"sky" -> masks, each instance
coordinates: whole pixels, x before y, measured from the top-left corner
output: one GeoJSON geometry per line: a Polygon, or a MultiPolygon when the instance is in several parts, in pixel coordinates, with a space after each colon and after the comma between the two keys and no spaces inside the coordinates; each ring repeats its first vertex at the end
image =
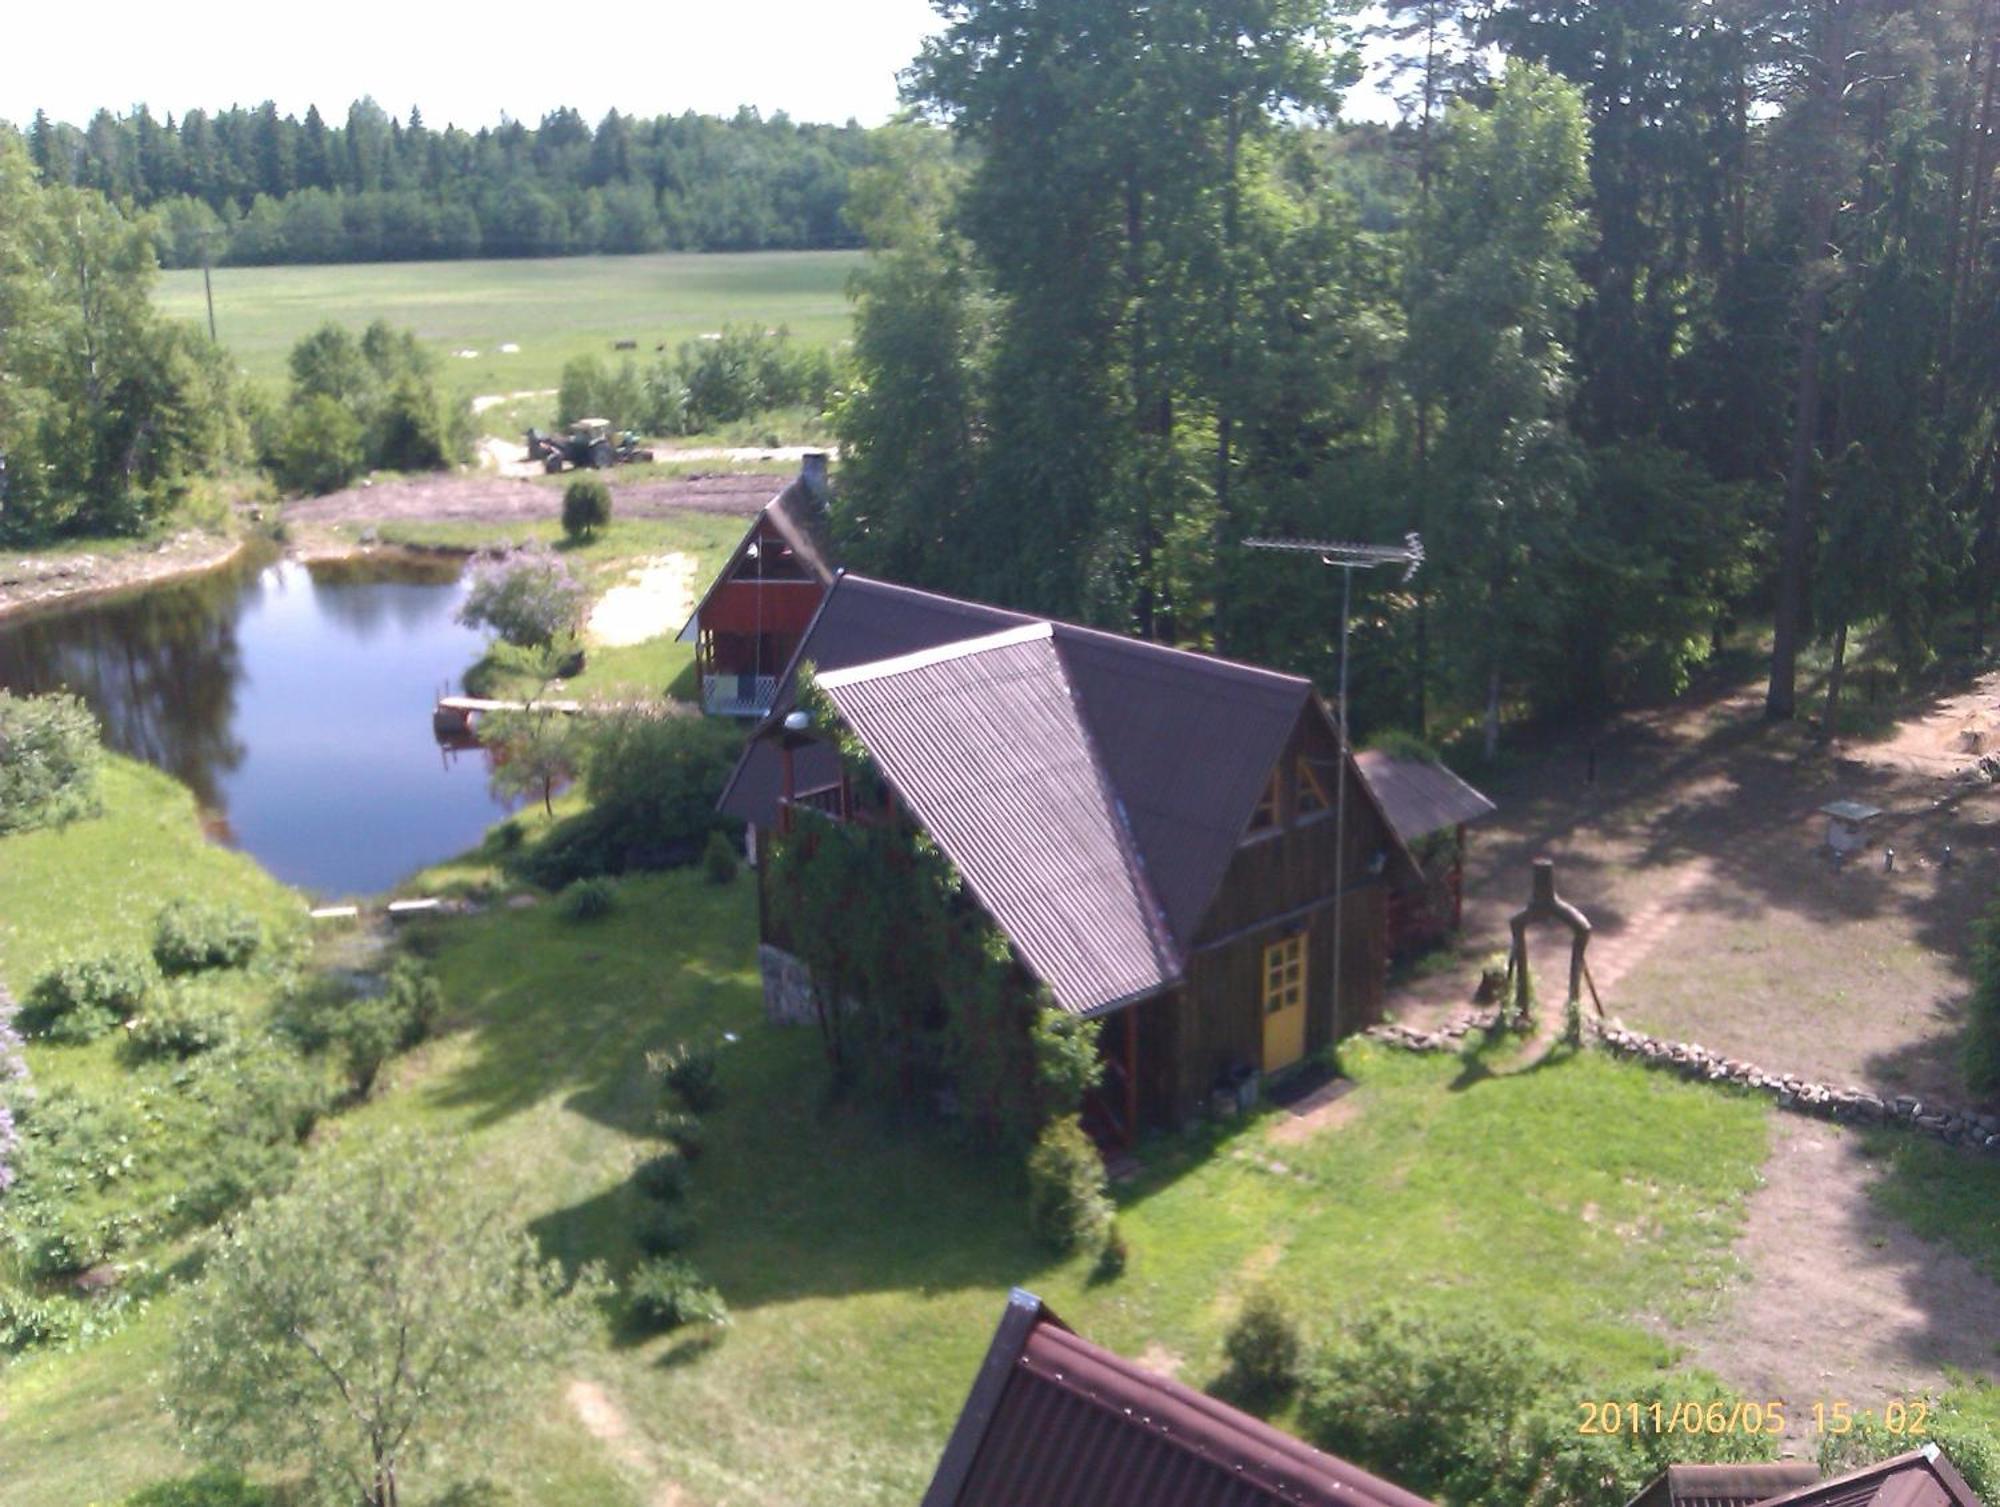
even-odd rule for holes
{"type": "MultiPolygon", "coordinates": [[[[144,102],[156,116],[274,100],[282,113],[302,116],[313,103],[333,122],[363,93],[402,119],[416,105],[431,127],[494,125],[503,114],[532,124],[558,105],[573,105],[593,124],[612,108],[642,116],[685,111],[728,115],[744,104],[807,121],[881,123],[897,106],[896,77],[936,20],[927,0],[599,0],[575,6],[500,0],[442,6],[434,0],[345,0],[326,6],[274,5],[267,0],[199,0],[170,6],[154,0],[99,0],[88,7],[88,33],[67,5],[19,5],[7,21],[7,54],[33,65],[0,67],[0,118],[25,126],[37,109],[82,126],[100,106],[120,112],[144,102]]],[[[1386,108],[1375,90],[1364,84],[1351,99],[1350,115],[1382,119],[1386,108]]]]}

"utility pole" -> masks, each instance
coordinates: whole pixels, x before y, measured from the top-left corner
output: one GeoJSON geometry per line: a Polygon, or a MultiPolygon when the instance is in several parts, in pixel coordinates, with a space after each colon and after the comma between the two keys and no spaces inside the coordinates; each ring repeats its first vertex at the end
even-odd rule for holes
{"type": "Polygon", "coordinates": [[[218,344],[211,280],[211,246],[213,238],[218,232],[212,229],[200,232],[203,255],[204,290],[206,302],[208,322],[212,345],[218,344]]]}
{"type": "Polygon", "coordinates": [[[1322,564],[1342,570],[1339,667],[1336,715],[1339,766],[1336,772],[1336,879],[1333,956],[1335,1015],[1336,1036],[1343,1016],[1343,981],[1344,897],[1348,882],[1345,843],[1345,812],[1349,765],[1348,656],[1351,593],[1354,571],[1395,564],[1405,566],[1403,581],[1409,582],[1426,558],[1419,534],[1411,532],[1400,547],[1325,541],[1253,538],[1244,541],[1247,548],[1318,555],[1322,564]]]}

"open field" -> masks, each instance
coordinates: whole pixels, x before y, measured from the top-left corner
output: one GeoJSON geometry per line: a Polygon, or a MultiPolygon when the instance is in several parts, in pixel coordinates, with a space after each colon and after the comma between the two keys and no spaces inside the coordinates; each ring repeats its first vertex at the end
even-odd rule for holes
{"type": "MultiPolygon", "coordinates": [[[[213,274],[217,336],[255,378],[282,380],[288,350],[300,337],[330,319],[358,329],[377,318],[411,329],[438,355],[450,389],[471,396],[555,388],[564,362],[586,353],[614,359],[613,342],[635,339],[639,360],[729,324],[788,327],[801,342],[831,345],[848,337],[847,274],[860,263],[854,252],[718,254],[665,253],[639,256],[217,269],[213,274]]],[[[161,273],[155,299],[172,316],[198,322],[206,318],[200,270],[161,273]]]]}

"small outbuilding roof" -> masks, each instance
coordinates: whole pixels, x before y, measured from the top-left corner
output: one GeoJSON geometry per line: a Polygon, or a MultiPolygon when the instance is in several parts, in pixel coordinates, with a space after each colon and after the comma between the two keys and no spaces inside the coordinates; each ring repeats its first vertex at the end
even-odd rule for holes
{"type": "Polygon", "coordinates": [[[1161,1377],[1072,1333],[1033,1294],[1014,1290],[924,1499],[923,1507],[1268,1507],[1431,1507],[1424,1499],[1185,1386],[1161,1377]]]}
{"type": "Polygon", "coordinates": [[[1497,810],[1493,802],[1440,763],[1428,759],[1398,756],[1377,750],[1363,750],[1354,755],[1358,768],[1398,836],[1407,844],[1436,831],[1483,819],[1497,810]]]}
{"type": "Polygon", "coordinates": [[[1821,1473],[1812,1463],[1801,1461],[1779,1461],[1714,1464],[1672,1464],[1632,1500],[1627,1507],[1754,1507],[1770,1498],[1819,1482],[1821,1473]]]}
{"type": "Polygon", "coordinates": [[[1983,1507],[1967,1482],[1934,1441],[1924,1447],[1827,1480],[1764,1499],[1763,1507],[1983,1507]]]}

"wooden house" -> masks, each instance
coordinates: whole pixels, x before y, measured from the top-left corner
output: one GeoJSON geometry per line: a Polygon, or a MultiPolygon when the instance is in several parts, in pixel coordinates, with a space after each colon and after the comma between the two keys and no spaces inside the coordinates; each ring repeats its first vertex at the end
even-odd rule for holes
{"type": "Polygon", "coordinates": [[[1326,1507],[1431,1507],[1425,1499],[1199,1392],[1156,1374],[1075,1334],[1031,1293],[1015,1289],[923,1498],[922,1507],[1326,1507]]]}
{"type": "Polygon", "coordinates": [[[819,607],[833,576],[825,525],[827,482],[825,454],[807,454],[799,476],[777,493],[754,518],[678,637],[694,646],[702,707],[712,715],[758,717],[770,711],[779,681],[819,607]]]}
{"type": "MultiPolygon", "coordinates": [[[[760,853],[802,806],[842,820],[855,816],[838,757],[823,741],[787,724],[799,666],[810,662],[836,713],[869,752],[899,818],[921,827],[960,871],[968,893],[1011,943],[1021,971],[1065,1012],[1102,1020],[1108,1082],[1097,1107],[1115,1140],[1129,1140],[1141,1123],[1178,1123],[1249,1074],[1279,1072],[1379,1017],[1385,968],[1388,889],[1413,862],[1351,759],[1343,759],[1331,713],[1304,678],[840,573],[725,791],[722,808],[753,826],[760,853]]],[[[801,966],[764,905],[762,952],[769,1008],[779,1018],[800,1014],[801,966]]]]}

